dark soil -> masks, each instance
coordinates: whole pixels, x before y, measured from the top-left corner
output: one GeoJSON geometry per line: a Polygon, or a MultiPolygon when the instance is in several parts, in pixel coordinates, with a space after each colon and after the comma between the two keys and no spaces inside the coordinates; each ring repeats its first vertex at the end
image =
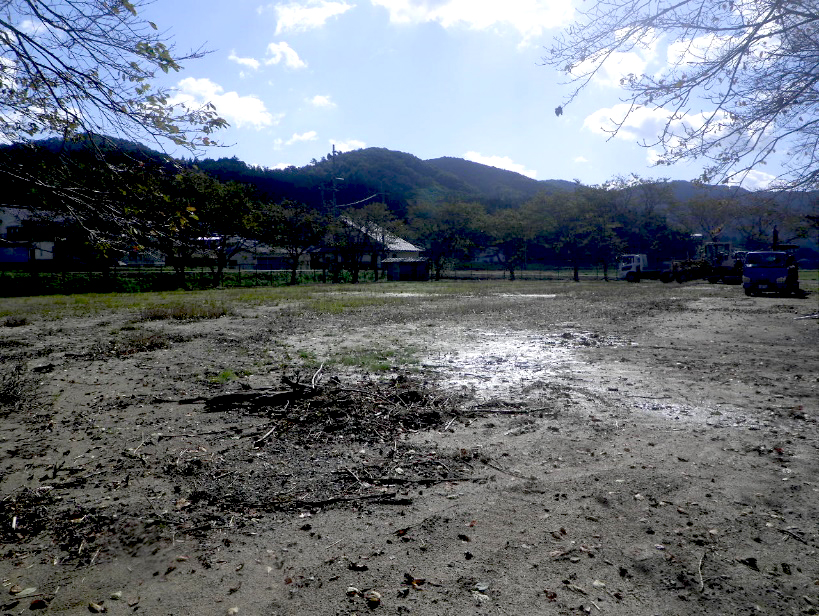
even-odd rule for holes
{"type": "Polygon", "coordinates": [[[139,312],[81,317],[17,317],[0,331],[0,471],[1,613],[122,614],[620,614],[819,614],[819,433],[819,332],[811,298],[745,298],[737,287],[709,285],[531,283],[489,288],[476,284],[465,293],[401,293],[401,284],[333,290],[355,295],[357,307],[326,313],[295,305],[238,304],[218,319],[150,320],[139,312]]]}

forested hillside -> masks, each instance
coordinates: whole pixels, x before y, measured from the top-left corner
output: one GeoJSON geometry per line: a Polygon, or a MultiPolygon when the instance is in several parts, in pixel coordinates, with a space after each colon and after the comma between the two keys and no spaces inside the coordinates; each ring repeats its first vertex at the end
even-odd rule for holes
{"type": "Polygon", "coordinates": [[[218,273],[251,241],[287,248],[294,268],[304,251],[319,249],[356,273],[366,255],[379,252],[366,234],[350,234],[350,221],[360,229],[385,229],[421,246],[437,274],[450,265],[477,260],[513,272],[536,263],[609,267],[621,253],[639,252],[661,259],[689,257],[703,241],[726,241],[747,249],[769,247],[776,229],[780,241],[803,244],[801,258],[815,259],[815,234],[816,196],[808,193],[757,194],[735,188],[629,177],[615,179],[600,187],[561,180],[540,181],[512,172],[448,156],[426,161],[407,153],[371,148],[330,155],[300,168],[274,169],[251,166],[238,159],[175,160],[137,144],[98,137],[65,142],[53,139],[30,146],[13,145],[0,148],[5,167],[18,170],[5,187],[3,207],[22,208],[31,212],[26,233],[17,237],[57,236],[71,257],[105,264],[132,249],[155,251],[182,270],[208,250],[218,273]]]}

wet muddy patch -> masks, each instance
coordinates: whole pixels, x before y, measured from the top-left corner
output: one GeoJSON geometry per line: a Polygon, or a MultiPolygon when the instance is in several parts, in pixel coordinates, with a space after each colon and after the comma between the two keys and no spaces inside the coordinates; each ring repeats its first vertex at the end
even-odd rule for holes
{"type": "Polygon", "coordinates": [[[613,337],[605,336],[592,332],[574,331],[545,334],[479,331],[474,333],[472,339],[450,348],[431,354],[421,361],[423,366],[436,372],[441,378],[441,386],[452,391],[467,392],[480,401],[509,397],[526,389],[533,383],[561,379],[585,364],[575,351],[580,348],[622,345],[623,341],[613,337]]]}

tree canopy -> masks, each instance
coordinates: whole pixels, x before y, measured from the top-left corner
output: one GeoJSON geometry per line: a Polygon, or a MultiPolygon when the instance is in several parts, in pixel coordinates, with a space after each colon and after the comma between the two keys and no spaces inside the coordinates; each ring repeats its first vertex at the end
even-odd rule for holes
{"type": "Polygon", "coordinates": [[[558,111],[562,112],[595,77],[603,75],[604,66],[623,65],[631,53],[645,59],[665,49],[667,65],[656,73],[643,69],[622,75],[619,83],[626,93],[622,116],[613,119],[612,134],[619,132],[629,116],[651,112],[662,119],[656,141],[643,144],[663,148],[658,164],[668,164],[695,157],[707,161],[703,180],[732,182],[770,160],[777,151],[786,151],[782,184],[792,188],[819,188],[819,54],[819,10],[814,0],[600,0],[589,4],[576,23],[559,36],[543,61],[567,74],[573,87],[558,111]]]}
{"type": "Polygon", "coordinates": [[[48,135],[73,136],[83,133],[114,134],[137,140],[161,143],[162,138],[190,148],[209,144],[211,132],[226,125],[211,105],[196,110],[172,104],[168,91],[151,84],[157,72],[179,71],[183,61],[203,56],[201,49],[178,56],[156,24],[139,17],[139,10],[148,0],[74,0],[67,2],[56,0],[5,0],[0,6],[0,138],[12,142],[48,135]]]}

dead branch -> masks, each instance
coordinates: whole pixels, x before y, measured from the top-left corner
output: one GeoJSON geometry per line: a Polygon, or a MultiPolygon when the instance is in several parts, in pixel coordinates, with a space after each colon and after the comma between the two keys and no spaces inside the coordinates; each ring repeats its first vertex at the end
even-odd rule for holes
{"type": "Polygon", "coordinates": [[[326,499],[314,501],[300,500],[292,501],[291,504],[296,504],[305,507],[321,507],[342,502],[369,501],[377,501],[383,504],[394,504],[407,505],[412,503],[412,500],[407,498],[397,498],[397,492],[386,492],[384,493],[357,495],[348,495],[333,497],[326,499]]]}

